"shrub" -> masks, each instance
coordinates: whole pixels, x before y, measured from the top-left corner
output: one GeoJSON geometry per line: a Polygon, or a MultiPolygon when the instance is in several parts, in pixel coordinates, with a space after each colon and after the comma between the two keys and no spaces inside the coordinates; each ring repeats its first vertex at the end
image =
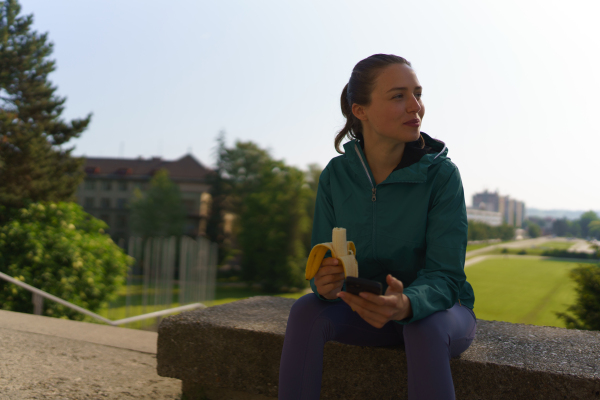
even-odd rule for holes
{"type": "Polygon", "coordinates": [[[583,252],[570,252],[565,249],[549,249],[551,250],[546,250],[542,252],[542,256],[546,256],[562,258],[590,259],[596,258],[596,254],[590,254],[583,252]]]}
{"type": "MultiPolygon", "coordinates": [[[[118,289],[125,280],[128,266],[134,261],[116,245],[104,231],[107,226],[104,222],[85,213],[80,206],[74,203],[59,202],[61,203],[33,203],[27,207],[12,213],[7,224],[0,227],[0,271],[33,286],[86,309],[96,312],[115,296],[118,289]]],[[[33,309],[31,292],[4,281],[0,279],[0,308],[7,310],[31,313],[33,309]]],[[[43,315],[59,317],[83,321],[83,315],[71,309],[51,301],[45,301],[43,315]]]]}
{"type": "Polygon", "coordinates": [[[590,264],[580,264],[579,266],[570,271],[570,275],[577,285],[576,289],[577,297],[575,304],[566,309],[572,313],[556,313],[557,316],[565,321],[568,328],[575,329],[600,330],[600,264],[596,265],[590,264]]]}

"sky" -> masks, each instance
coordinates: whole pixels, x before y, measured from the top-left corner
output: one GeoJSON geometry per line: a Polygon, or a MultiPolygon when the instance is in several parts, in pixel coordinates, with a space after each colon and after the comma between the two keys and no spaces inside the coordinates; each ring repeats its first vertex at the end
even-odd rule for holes
{"type": "Polygon", "coordinates": [[[34,14],[34,30],[48,32],[58,69],[49,78],[67,99],[64,119],[79,118],[93,112],[91,126],[77,139],[70,142],[75,155],[93,157],[161,157],[171,161],[190,153],[209,168],[215,165],[215,139],[222,130],[230,147],[238,140],[254,142],[288,164],[304,169],[312,162],[324,167],[336,154],[332,140],[344,123],[339,104],[340,94],[357,62],[375,53],[394,53],[410,60],[422,86],[426,111],[421,130],[447,144],[450,158],[460,169],[468,207],[474,193],[487,189],[525,202],[528,208],[584,210],[600,209],[600,130],[598,123],[600,104],[599,1],[516,1],[446,0],[394,1],[311,0],[299,1],[137,1],[20,0],[25,14],[34,14]]]}

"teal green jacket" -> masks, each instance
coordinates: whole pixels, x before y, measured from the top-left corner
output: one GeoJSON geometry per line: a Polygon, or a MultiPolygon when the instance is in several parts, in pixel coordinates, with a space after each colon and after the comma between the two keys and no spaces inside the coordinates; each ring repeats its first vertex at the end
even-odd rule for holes
{"type": "MultiPolygon", "coordinates": [[[[355,140],[344,144],[345,154],[333,158],[321,174],[318,187],[311,242],[312,246],[320,243],[331,242],[333,227],[347,228],[347,240],[355,242],[360,277],[382,282],[384,293],[387,287],[385,279],[388,273],[401,281],[405,287],[404,292],[411,302],[413,316],[397,323],[405,324],[424,318],[435,312],[451,308],[457,301],[472,309],[474,305],[474,292],[465,275],[464,268],[467,239],[467,221],[464,194],[459,171],[447,156],[448,151],[445,145],[423,133],[426,145],[432,148],[432,153],[426,154],[416,163],[394,171],[382,182],[376,185],[373,176],[361,147],[355,140]]],[[[310,282],[313,291],[323,300],[328,300],[318,294],[313,277],[310,282]]]]}

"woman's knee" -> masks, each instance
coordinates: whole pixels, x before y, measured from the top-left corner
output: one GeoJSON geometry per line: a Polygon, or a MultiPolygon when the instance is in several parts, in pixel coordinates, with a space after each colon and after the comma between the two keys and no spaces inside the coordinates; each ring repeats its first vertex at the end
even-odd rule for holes
{"type": "Polygon", "coordinates": [[[314,293],[310,293],[301,297],[295,301],[290,310],[289,318],[288,319],[288,323],[295,321],[304,321],[308,318],[313,318],[317,315],[319,311],[322,306],[323,301],[318,298],[314,293]]]}
{"type": "Polygon", "coordinates": [[[442,342],[449,346],[449,336],[447,326],[446,316],[447,310],[436,312],[420,320],[405,325],[403,329],[405,341],[407,345],[412,342],[425,341],[429,343],[433,342],[442,342]]]}

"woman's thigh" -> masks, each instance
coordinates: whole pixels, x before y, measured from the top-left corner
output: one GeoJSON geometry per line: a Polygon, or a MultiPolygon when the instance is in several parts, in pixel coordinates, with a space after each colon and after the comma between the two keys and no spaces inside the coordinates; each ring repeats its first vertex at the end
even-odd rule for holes
{"type": "Polygon", "coordinates": [[[363,346],[383,346],[399,344],[403,342],[402,334],[397,330],[393,321],[380,328],[375,328],[366,322],[343,301],[329,302],[319,299],[313,292],[302,297],[295,302],[290,312],[288,323],[292,329],[306,330],[317,331],[322,335],[323,342],[334,341],[347,344],[363,346]]]}
{"type": "Polygon", "coordinates": [[[476,330],[476,320],[474,312],[468,308],[457,303],[449,309],[436,312],[427,317],[404,326],[404,339],[409,347],[411,342],[420,342],[439,343],[447,346],[449,356],[454,357],[458,356],[468,348],[474,339],[476,330]]]}

